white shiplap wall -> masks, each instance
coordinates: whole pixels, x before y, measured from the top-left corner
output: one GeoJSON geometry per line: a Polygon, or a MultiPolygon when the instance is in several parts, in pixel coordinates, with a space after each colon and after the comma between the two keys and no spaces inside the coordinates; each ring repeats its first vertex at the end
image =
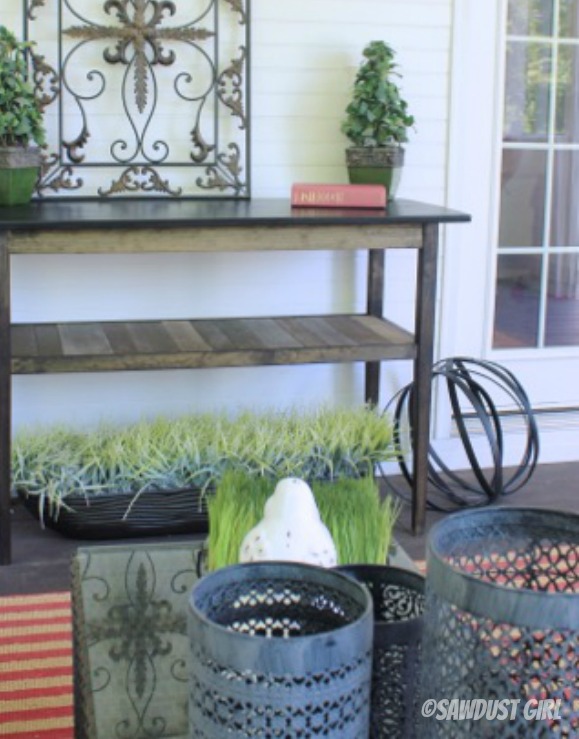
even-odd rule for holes
{"type": "MultiPolygon", "coordinates": [[[[403,76],[402,89],[418,122],[412,135],[399,196],[445,204],[451,21],[452,0],[295,0],[290,3],[252,0],[252,197],[288,197],[292,181],[345,182],[344,138],[338,130],[362,48],[370,40],[382,38],[395,47],[403,76]]],[[[231,255],[185,255],[18,257],[13,262],[13,319],[17,321],[282,314],[362,309],[365,261],[363,255],[263,253],[231,255]]],[[[93,424],[102,419],[124,421],[158,413],[177,414],[192,409],[285,406],[293,403],[356,402],[362,398],[362,367],[346,365],[338,367],[321,366],[19,377],[14,378],[14,425],[62,422],[93,424]]],[[[413,260],[405,253],[388,255],[386,295],[389,315],[409,326],[412,322],[413,260]]],[[[392,363],[384,374],[383,399],[389,398],[408,371],[407,363],[392,363]]],[[[20,31],[20,0],[2,0],[0,22],[20,31]]]]}

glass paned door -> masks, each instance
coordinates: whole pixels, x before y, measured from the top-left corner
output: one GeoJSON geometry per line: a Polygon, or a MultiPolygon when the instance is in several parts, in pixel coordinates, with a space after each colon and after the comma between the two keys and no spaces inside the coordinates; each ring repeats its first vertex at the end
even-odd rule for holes
{"type": "Polygon", "coordinates": [[[502,147],[497,274],[493,339],[493,349],[505,349],[579,346],[579,0],[509,0],[505,49],[505,87],[502,147]]]}

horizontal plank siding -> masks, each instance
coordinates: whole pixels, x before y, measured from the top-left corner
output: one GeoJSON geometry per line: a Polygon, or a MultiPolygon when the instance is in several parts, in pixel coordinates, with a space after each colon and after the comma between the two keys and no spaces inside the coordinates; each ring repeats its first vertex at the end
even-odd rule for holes
{"type": "MultiPolygon", "coordinates": [[[[134,352],[145,365],[157,355],[139,353],[123,319],[147,320],[152,317],[220,316],[364,311],[356,278],[363,267],[350,267],[347,252],[356,248],[419,247],[421,236],[419,227],[390,229],[385,242],[383,232],[358,231],[358,241],[338,229],[324,240],[296,231],[289,237],[264,228],[256,241],[233,237],[224,229],[201,229],[194,235],[177,228],[150,231],[136,218],[131,236],[112,231],[105,236],[97,231],[71,236],[64,217],[61,226],[51,233],[10,235],[12,253],[34,256],[13,260],[12,319],[31,326],[13,333],[18,363],[31,362],[38,350],[40,362],[56,363],[60,338],[48,327],[38,336],[34,324],[49,321],[114,321],[103,328],[113,351],[101,361],[129,365],[134,352]],[[310,250],[327,248],[344,252],[312,266],[312,254],[288,253],[295,293],[288,291],[289,274],[270,259],[252,261],[252,271],[241,271],[245,250],[310,250]],[[194,276],[190,289],[183,285],[184,273],[194,274],[200,264],[210,288],[198,290],[194,276]],[[229,263],[185,256],[190,252],[229,252],[229,263]],[[177,255],[157,263],[153,254],[160,251],[177,255]],[[230,286],[231,272],[240,284],[230,286]],[[53,342],[57,349],[54,355],[47,351],[53,342]],[[267,285],[266,291],[252,286],[267,285]]],[[[410,131],[398,197],[442,204],[447,202],[452,41],[453,0],[294,0],[290,3],[251,0],[251,198],[289,198],[292,182],[347,183],[344,150],[348,143],[340,128],[364,46],[373,39],[382,39],[394,47],[401,77],[398,81],[417,124],[410,131]]],[[[116,391],[110,378],[91,378],[88,393],[81,377],[64,384],[56,378],[42,378],[42,394],[28,393],[30,380],[17,381],[18,402],[14,404],[14,427],[74,417],[76,424],[97,424],[102,417],[140,418],[144,396],[151,412],[183,407],[182,390],[153,373],[128,393],[116,391]],[[69,391],[76,382],[76,397],[69,391]]],[[[209,328],[213,341],[201,334],[196,322],[176,320],[162,326],[175,345],[174,363],[227,361],[228,337],[209,328]]],[[[268,371],[234,375],[230,395],[225,397],[220,373],[202,378],[212,390],[188,395],[188,407],[205,407],[213,396],[215,408],[242,394],[249,404],[261,403],[268,371]]],[[[404,325],[413,326],[413,300],[404,301],[414,287],[410,254],[400,253],[391,274],[400,290],[385,292],[385,315],[395,315],[404,325]]],[[[317,333],[306,326],[264,325],[264,345],[280,351],[315,349],[317,333]],[[282,330],[294,340],[286,342],[282,330]],[[280,331],[278,340],[271,331],[280,331]]],[[[34,27],[49,55],[48,62],[58,61],[58,52],[50,37],[57,20],[51,3],[39,3],[34,27]]],[[[152,139],[166,140],[187,130],[169,107],[149,128],[152,139]]],[[[1,0],[2,22],[21,36],[28,2],[1,0]]],[[[117,113],[101,109],[90,117],[90,151],[117,113]]],[[[319,373],[304,371],[302,382],[311,389],[311,399],[327,395],[326,379],[317,384],[319,373]]],[[[344,393],[350,397],[358,395],[358,374],[353,372],[344,393]]],[[[281,387],[276,403],[292,402],[293,386],[281,387]]],[[[389,343],[389,325],[372,328],[389,343]]],[[[453,269],[454,258],[444,259],[444,270],[453,269]]],[[[71,368],[66,357],[60,371],[71,368]]],[[[91,363],[80,354],[75,361],[91,363]]]]}
{"type": "Polygon", "coordinates": [[[339,130],[363,48],[372,39],[383,39],[395,48],[402,77],[398,83],[418,124],[410,132],[405,169],[400,186],[400,196],[443,202],[445,190],[449,96],[448,85],[452,22],[452,0],[317,0],[313,3],[300,0],[290,3],[273,3],[266,0],[254,0],[252,7],[253,30],[252,69],[253,91],[252,102],[254,167],[253,188],[255,197],[287,196],[292,181],[347,182],[344,154],[346,140],[339,130]],[[428,157],[414,157],[412,152],[415,145],[443,153],[443,158],[431,165],[428,157]]]}

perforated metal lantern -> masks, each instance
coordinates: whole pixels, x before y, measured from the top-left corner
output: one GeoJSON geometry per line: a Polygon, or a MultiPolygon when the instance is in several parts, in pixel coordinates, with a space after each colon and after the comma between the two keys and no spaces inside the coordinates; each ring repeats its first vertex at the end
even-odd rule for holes
{"type": "Polygon", "coordinates": [[[245,737],[335,737],[357,739],[368,736],[373,622],[371,597],[365,587],[340,572],[295,563],[267,562],[225,567],[203,578],[194,586],[190,600],[189,625],[191,650],[190,669],[190,737],[198,739],[222,739],[226,736],[245,737]]]}
{"type": "Polygon", "coordinates": [[[370,728],[370,739],[413,739],[417,737],[418,695],[424,603],[424,579],[421,575],[399,568],[376,565],[350,565],[337,568],[366,585],[372,595],[374,610],[374,636],[370,728]]]}
{"type": "Polygon", "coordinates": [[[421,737],[525,737],[579,737],[579,516],[545,509],[495,508],[453,514],[432,528],[428,543],[425,621],[423,643],[422,699],[459,700],[490,699],[520,701],[504,720],[488,718],[452,720],[425,719],[421,737]],[[560,701],[558,710],[541,720],[530,720],[533,711],[524,710],[530,700],[536,705],[547,700],[560,701]]]}

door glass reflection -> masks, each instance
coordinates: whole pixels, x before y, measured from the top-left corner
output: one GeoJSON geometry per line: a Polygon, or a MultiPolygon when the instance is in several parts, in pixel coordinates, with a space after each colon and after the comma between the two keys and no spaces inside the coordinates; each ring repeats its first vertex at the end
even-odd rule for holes
{"type": "Polygon", "coordinates": [[[532,36],[549,35],[552,33],[554,0],[509,0],[508,9],[507,32],[511,35],[519,35],[532,36]]]}
{"type": "Polygon", "coordinates": [[[554,156],[553,181],[552,186],[553,190],[551,212],[551,229],[550,242],[551,246],[572,246],[579,247],[579,209],[575,205],[579,199],[579,151],[557,151],[554,156]]]}
{"type": "Polygon", "coordinates": [[[524,150],[503,150],[502,166],[501,199],[499,235],[499,246],[541,246],[543,242],[545,209],[546,168],[547,158],[546,151],[524,150]]]}
{"type": "Polygon", "coordinates": [[[538,342],[538,331],[540,296],[541,255],[503,255],[498,257],[498,267],[493,346],[497,348],[508,348],[535,347],[538,342]]]}
{"type": "MultiPolygon", "coordinates": [[[[561,37],[576,38],[579,36],[579,25],[578,21],[579,3],[575,0],[560,0],[559,23],[559,34],[561,37]]],[[[516,0],[514,4],[518,4],[516,0]]]]}
{"type": "Polygon", "coordinates": [[[557,254],[549,257],[545,342],[546,346],[569,346],[579,344],[579,254],[557,254]]]}
{"type": "Polygon", "coordinates": [[[579,142],[579,54],[576,47],[560,44],[557,70],[555,135],[556,143],[575,143],[579,142]]]}
{"type": "Polygon", "coordinates": [[[503,137],[506,142],[543,142],[547,140],[549,113],[551,62],[551,47],[547,44],[522,41],[510,41],[507,45],[503,137]]]}

